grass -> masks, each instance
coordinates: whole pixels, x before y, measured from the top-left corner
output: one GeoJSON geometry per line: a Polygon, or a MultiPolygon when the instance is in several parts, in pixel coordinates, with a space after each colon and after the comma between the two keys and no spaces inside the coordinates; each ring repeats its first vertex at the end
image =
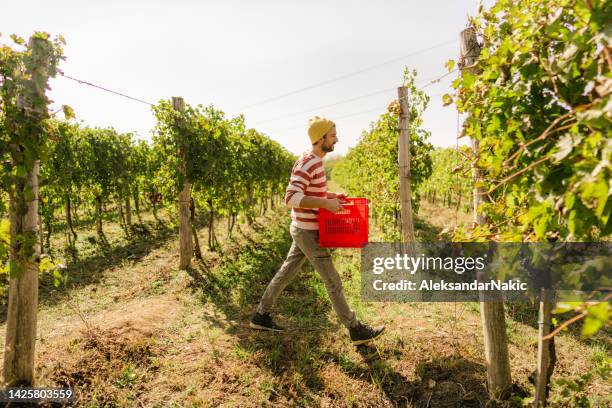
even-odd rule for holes
{"type": "MultiPolygon", "coordinates": [[[[264,289],[284,259],[290,243],[287,212],[277,209],[260,218],[251,226],[242,223],[232,240],[226,239],[221,221],[217,226],[222,249],[214,253],[203,248],[205,263],[195,262],[190,271],[178,271],[177,237],[174,230],[151,229],[152,235],[126,240],[119,227],[106,226],[109,248],[88,247],[87,232],[83,230],[82,266],[71,265],[69,284],[43,295],[39,315],[39,341],[37,345],[37,385],[73,385],[78,391],[78,406],[214,407],[307,406],[350,407],[482,407],[487,401],[485,366],[478,303],[366,303],[360,299],[359,251],[347,249],[333,250],[334,263],[342,276],[347,299],[363,321],[387,324],[387,334],[370,346],[355,348],[349,343],[346,329],[338,322],[319,276],[307,265],[280,297],[276,309],[278,320],[289,329],[281,335],[250,330],[247,321],[264,289]]],[[[553,379],[567,382],[554,384],[550,396],[561,406],[571,406],[582,396],[594,406],[607,406],[612,391],[600,374],[610,369],[610,355],[607,341],[584,342],[565,332],[557,341],[558,364],[553,379]],[[583,387],[574,399],[563,394],[571,386],[583,387]]],[[[532,392],[528,378],[535,365],[535,348],[531,343],[536,337],[532,309],[510,306],[508,316],[511,364],[519,398],[522,390],[532,392]]],[[[422,204],[417,232],[423,237],[436,237],[456,215],[422,204]]]]}

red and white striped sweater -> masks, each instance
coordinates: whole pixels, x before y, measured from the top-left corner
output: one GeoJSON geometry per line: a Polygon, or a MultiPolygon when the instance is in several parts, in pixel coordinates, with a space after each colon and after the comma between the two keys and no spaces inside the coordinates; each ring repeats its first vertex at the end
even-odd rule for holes
{"type": "Polygon", "coordinates": [[[312,152],[308,152],[303,154],[301,158],[297,160],[293,167],[289,183],[286,190],[285,199],[286,205],[292,208],[291,214],[292,218],[292,224],[299,228],[311,230],[318,230],[318,209],[308,209],[300,208],[299,205],[304,196],[309,196],[323,198],[327,198],[327,183],[322,159],[312,152]]]}

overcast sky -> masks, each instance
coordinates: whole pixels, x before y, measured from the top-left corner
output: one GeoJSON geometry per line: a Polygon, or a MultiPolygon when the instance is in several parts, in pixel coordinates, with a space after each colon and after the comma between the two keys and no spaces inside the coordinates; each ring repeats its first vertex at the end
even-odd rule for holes
{"type": "MultiPolygon", "coordinates": [[[[417,68],[420,84],[445,73],[444,61],[458,57],[458,33],[465,27],[468,14],[475,15],[478,0],[293,1],[289,0],[158,1],[34,1],[0,2],[0,42],[10,43],[9,34],[14,33],[27,38],[35,29],[63,35],[67,42],[62,70],[67,74],[153,103],[163,98],[182,96],[188,104],[213,104],[231,117],[244,112],[247,125],[262,131],[294,153],[305,151],[309,146],[306,130],[307,119],[313,115],[326,116],[336,122],[340,142],[335,151],[344,154],[396,96],[396,87],[401,84],[403,67],[417,68]]],[[[120,132],[134,131],[142,138],[150,139],[154,119],[149,106],[58,77],[52,80],[50,96],[56,105],[67,104],[75,109],[78,119],[91,126],[112,126],[120,132]]],[[[454,75],[426,88],[432,99],[425,116],[425,128],[432,132],[431,142],[437,146],[454,146],[456,142],[457,114],[453,107],[442,107],[441,99],[454,75]]]]}

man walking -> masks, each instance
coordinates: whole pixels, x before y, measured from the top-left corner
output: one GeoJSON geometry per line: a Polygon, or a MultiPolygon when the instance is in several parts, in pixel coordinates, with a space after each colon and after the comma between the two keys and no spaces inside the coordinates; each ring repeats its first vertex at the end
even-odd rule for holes
{"type": "Polygon", "coordinates": [[[384,332],[384,326],[373,328],[359,322],[356,318],[355,313],[346,302],[340,277],[333,264],[329,251],[319,246],[318,239],[318,212],[321,207],[335,213],[343,209],[341,203],[346,197],[342,194],[327,192],[327,184],[322,159],[327,153],[332,152],[337,141],[335,123],[325,118],[315,117],[309,121],[308,132],[313,149],[304,155],[294,164],[285,197],[285,204],[292,208],[292,220],[290,231],[293,241],[291,248],[284,263],[268,285],[250,322],[250,327],[261,330],[282,331],[282,327],[276,324],[270,315],[270,311],[282,291],[295,277],[307,258],[319,274],[325,285],[333,307],[341,322],[348,330],[353,344],[358,345],[372,341],[384,332]]]}

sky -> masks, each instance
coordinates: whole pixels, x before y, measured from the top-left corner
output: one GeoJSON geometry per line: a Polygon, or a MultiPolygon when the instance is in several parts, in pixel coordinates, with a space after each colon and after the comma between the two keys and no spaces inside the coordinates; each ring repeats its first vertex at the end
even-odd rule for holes
{"type": "MultiPolygon", "coordinates": [[[[458,57],[460,31],[466,26],[468,16],[477,13],[478,0],[381,0],[321,1],[317,0],[119,1],[22,1],[0,3],[0,42],[11,44],[9,33],[27,37],[35,31],[45,31],[53,35],[63,34],[67,43],[64,50],[66,57],[59,68],[67,75],[153,103],[179,95],[192,105],[213,105],[231,117],[244,113],[247,126],[263,132],[295,154],[308,150],[307,121],[314,115],[328,117],[336,123],[339,141],[335,153],[344,154],[397,96],[404,67],[418,70],[417,84],[422,85],[446,73],[444,62],[458,57]]],[[[150,140],[155,122],[150,106],[59,77],[50,80],[49,95],[55,108],[65,104],[74,108],[78,120],[90,126],[111,126],[121,132],[135,132],[138,138],[150,140]]],[[[430,142],[436,146],[456,146],[457,113],[453,106],[442,107],[441,96],[450,89],[454,74],[424,88],[432,99],[424,115],[424,128],[431,132],[430,142]]]]}

